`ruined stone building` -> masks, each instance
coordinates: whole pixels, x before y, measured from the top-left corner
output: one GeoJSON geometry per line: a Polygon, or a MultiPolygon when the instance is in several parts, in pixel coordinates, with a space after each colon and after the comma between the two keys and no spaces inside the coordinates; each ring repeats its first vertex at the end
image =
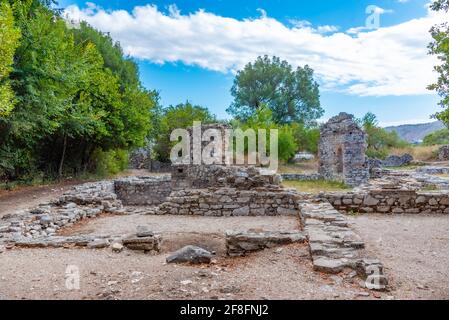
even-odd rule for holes
{"type": "MultiPolygon", "coordinates": [[[[173,164],[171,172],[172,182],[173,189],[194,188],[198,188],[213,185],[220,176],[217,172],[217,167],[219,169],[225,164],[225,156],[227,144],[226,139],[226,130],[232,129],[227,124],[211,124],[201,125],[201,130],[195,133],[193,127],[188,128],[190,140],[190,163],[186,164],[173,164]],[[195,161],[194,152],[196,156],[201,155],[203,150],[215,140],[216,143],[206,150],[214,160],[214,164],[204,164],[201,159],[195,161]],[[194,146],[194,134],[199,134],[195,139],[200,139],[201,143],[200,145],[201,149],[196,148],[199,146],[194,146]]],[[[223,171],[223,169],[218,171],[223,171]]]]}
{"type": "Polygon", "coordinates": [[[330,119],[327,123],[322,126],[320,131],[319,152],[319,172],[323,179],[341,181],[347,185],[352,187],[361,185],[369,180],[369,168],[367,158],[365,154],[367,146],[367,135],[356,123],[353,116],[346,113],[340,113],[339,115],[330,119]]]}

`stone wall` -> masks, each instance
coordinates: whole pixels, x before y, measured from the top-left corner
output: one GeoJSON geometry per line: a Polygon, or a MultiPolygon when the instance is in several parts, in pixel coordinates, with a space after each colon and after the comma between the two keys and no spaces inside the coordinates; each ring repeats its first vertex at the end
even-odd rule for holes
{"type": "Polygon", "coordinates": [[[366,134],[359,127],[354,120],[353,116],[345,113],[340,113],[339,115],[331,119],[321,127],[320,133],[319,150],[319,172],[322,177],[328,180],[335,180],[342,181],[349,186],[359,186],[369,180],[369,168],[367,159],[365,153],[367,147],[366,134]]]}
{"type": "Polygon", "coordinates": [[[413,190],[393,190],[384,189],[380,190],[374,190],[363,193],[331,193],[319,195],[326,199],[338,210],[348,212],[398,214],[449,214],[449,192],[417,192],[413,190]]]}
{"type": "Polygon", "coordinates": [[[166,198],[170,195],[171,190],[171,180],[169,176],[157,176],[153,177],[137,177],[114,180],[115,192],[124,205],[158,205],[164,202],[166,198]]]}
{"type": "Polygon", "coordinates": [[[187,189],[188,188],[202,189],[210,187],[216,187],[220,188],[225,187],[231,187],[241,189],[249,189],[269,185],[279,185],[281,181],[281,177],[277,175],[264,175],[260,173],[262,169],[254,167],[234,166],[212,165],[174,165],[172,172],[172,188],[175,190],[187,189]]]}
{"type": "Polygon", "coordinates": [[[442,147],[441,147],[438,152],[438,160],[441,161],[449,161],[449,145],[447,145],[442,147]]]}
{"type": "Polygon", "coordinates": [[[296,202],[307,195],[300,194],[295,191],[278,188],[257,188],[250,190],[240,190],[233,188],[210,188],[208,189],[196,189],[177,191],[172,192],[165,203],[159,206],[158,214],[191,215],[218,216],[265,216],[288,215],[298,215],[296,202]]]}

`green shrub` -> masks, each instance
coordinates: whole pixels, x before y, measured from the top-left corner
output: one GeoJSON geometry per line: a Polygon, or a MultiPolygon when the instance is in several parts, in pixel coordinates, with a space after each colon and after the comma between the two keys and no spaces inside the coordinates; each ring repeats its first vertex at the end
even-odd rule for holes
{"type": "Polygon", "coordinates": [[[368,146],[366,154],[370,157],[382,159],[386,158],[390,153],[390,149],[395,148],[404,148],[410,145],[409,143],[401,139],[395,131],[390,132],[378,126],[378,122],[376,116],[372,113],[368,112],[362,119],[358,119],[359,125],[363,127],[368,136],[367,143],[368,141],[368,146]]]}
{"type": "Polygon", "coordinates": [[[427,146],[438,145],[449,144],[449,128],[445,128],[434,132],[426,136],[423,140],[423,144],[427,146]]]}
{"type": "Polygon", "coordinates": [[[95,171],[98,176],[105,177],[116,174],[124,170],[128,167],[128,154],[126,150],[119,149],[115,150],[104,151],[98,148],[94,153],[93,157],[95,164],[95,171]]]}
{"type": "Polygon", "coordinates": [[[312,153],[317,154],[318,150],[318,145],[320,136],[320,132],[319,128],[315,127],[308,127],[302,124],[298,123],[292,123],[291,126],[293,131],[294,137],[298,146],[299,150],[303,151],[307,151],[312,153]]]}

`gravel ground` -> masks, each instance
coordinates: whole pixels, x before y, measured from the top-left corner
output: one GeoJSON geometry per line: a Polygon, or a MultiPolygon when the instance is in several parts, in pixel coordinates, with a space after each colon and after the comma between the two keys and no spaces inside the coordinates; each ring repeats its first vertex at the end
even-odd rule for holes
{"type": "Polygon", "coordinates": [[[366,243],[367,249],[382,261],[386,268],[387,275],[392,285],[391,295],[399,299],[449,299],[449,215],[443,215],[400,215],[396,216],[386,215],[364,215],[352,219],[358,232],[366,243]]]}
{"type": "Polygon", "coordinates": [[[200,267],[196,266],[165,264],[166,254],[154,256],[127,251],[117,254],[107,249],[98,250],[78,249],[20,249],[9,250],[1,254],[0,275],[0,295],[6,299],[370,299],[369,294],[357,285],[345,280],[341,277],[323,275],[313,272],[309,258],[307,246],[303,244],[294,244],[278,249],[272,249],[256,253],[248,257],[235,259],[219,258],[214,265],[200,267]],[[70,290],[65,287],[67,266],[77,266],[80,276],[79,290],[70,290]]]}

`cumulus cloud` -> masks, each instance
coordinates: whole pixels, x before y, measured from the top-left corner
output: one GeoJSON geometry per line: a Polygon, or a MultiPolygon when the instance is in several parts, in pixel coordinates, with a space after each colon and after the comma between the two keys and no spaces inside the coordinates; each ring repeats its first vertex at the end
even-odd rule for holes
{"type": "Polygon", "coordinates": [[[124,10],[106,11],[91,3],[87,8],[80,8],[76,5],[67,7],[66,13],[69,18],[75,20],[84,20],[104,32],[109,32],[114,39],[120,42],[126,53],[136,58],[148,60],[156,63],[179,62],[221,72],[235,72],[260,55],[276,55],[296,66],[308,64],[315,70],[321,84],[327,90],[340,91],[361,96],[371,96],[429,94],[425,87],[437,78],[432,68],[438,61],[427,53],[427,45],[431,40],[428,32],[431,26],[448,18],[443,15],[429,11],[425,17],[408,21],[400,24],[368,31],[356,30],[351,34],[347,32],[339,32],[336,26],[322,26],[314,27],[306,21],[297,21],[288,26],[268,16],[266,12],[260,9],[261,17],[241,20],[221,16],[201,10],[191,14],[183,15],[176,6],[171,6],[166,14],[153,5],[136,6],[131,13],[124,10]]]}

